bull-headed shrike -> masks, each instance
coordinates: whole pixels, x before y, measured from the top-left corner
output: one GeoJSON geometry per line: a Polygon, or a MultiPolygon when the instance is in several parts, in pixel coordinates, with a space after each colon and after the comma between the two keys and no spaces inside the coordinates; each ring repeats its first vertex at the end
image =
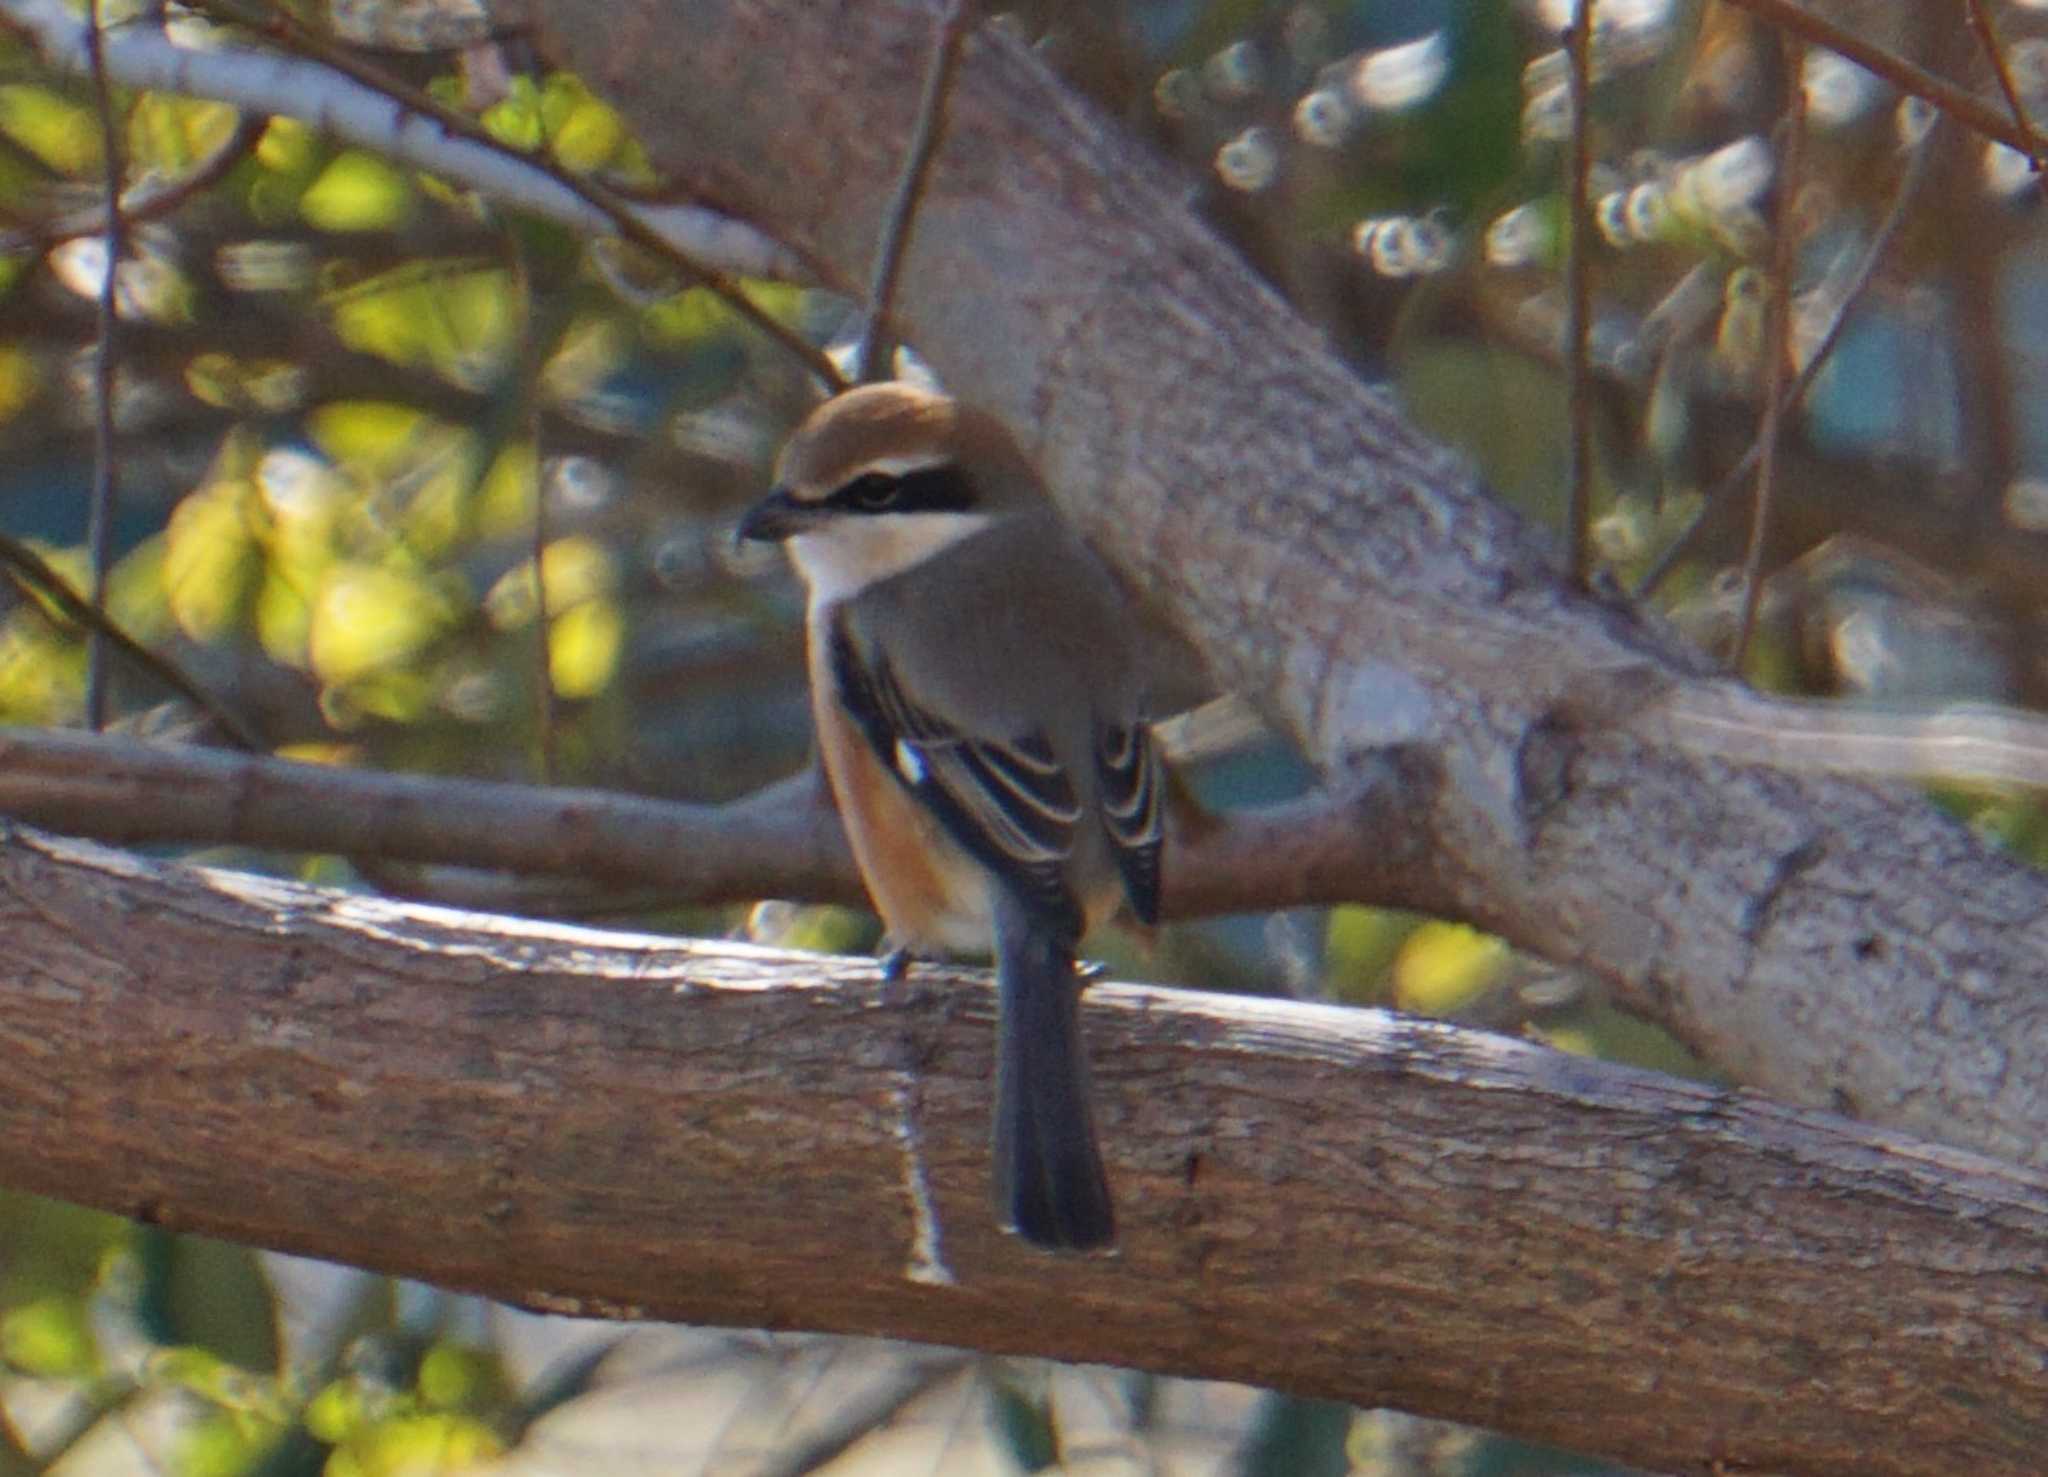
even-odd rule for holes
{"type": "Polygon", "coordinates": [[[1053,509],[1032,466],[997,421],[942,395],[891,382],[846,391],[811,413],[780,454],[775,491],[745,515],[739,537],[783,543],[808,590],[807,649],[814,722],[826,771],[863,879],[895,948],[932,954],[994,952],[999,986],[998,1064],[993,1129],[993,1199],[1001,1223],[1038,1247],[1087,1251],[1114,1241],[1114,1217],[1092,1120],[1075,959],[1081,934],[1125,907],[1145,925],[1157,920],[1162,835],[1159,767],[1147,725],[1130,618],[1108,573],[1053,509]]]}

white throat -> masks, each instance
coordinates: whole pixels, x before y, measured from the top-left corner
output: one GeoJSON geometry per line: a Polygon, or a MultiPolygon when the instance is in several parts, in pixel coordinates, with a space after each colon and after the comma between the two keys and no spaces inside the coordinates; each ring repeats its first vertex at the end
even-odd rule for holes
{"type": "Polygon", "coordinates": [[[877,582],[901,574],[990,526],[993,520],[988,514],[952,512],[920,512],[844,516],[813,532],[794,535],[785,545],[814,605],[834,604],[853,596],[877,582]]]}

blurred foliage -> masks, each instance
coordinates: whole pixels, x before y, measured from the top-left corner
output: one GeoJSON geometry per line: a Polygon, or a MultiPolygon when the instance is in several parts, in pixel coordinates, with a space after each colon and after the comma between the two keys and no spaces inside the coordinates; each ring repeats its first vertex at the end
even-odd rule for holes
{"type": "MultiPolygon", "coordinates": [[[[727,798],[797,767],[807,749],[792,586],[771,560],[729,550],[726,531],[809,392],[802,370],[713,297],[613,244],[527,218],[289,119],[243,120],[221,103],[116,91],[128,182],[158,186],[112,269],[120,326],[113,406],[120,488],[107,610],[125,630],[199,676],[282,754],[325,762],[727,798]]],[[[1185,169],[1211,219],[1347,354],[1536,521],[1558,520],[1564,462],[1562,0],[1028,0],[997,18],[1185,169]]],[[[1664,589],[1672,615],[1706,646],[1726,650],[1742,594],[1725,573],[1746,537],[1746,499],[1708,500],[1754,431],[1768,239],[1776,221],[1800,228],[1794,326],[1810,340],[1890,206],[1925,121],[1864,73],[1816,53],[1794,78],[1774,36],[1710,0],[1602,0],[1594,92],[1596,549],[1611,575],[1634,581],[1697,516],[1701,534],[1664,589]],[[1776,178],[1773,132],[1791,86],[1804,87],[1814,135],[1804,178],[1776,178]]],[[[2048,400],[2032,393],[2048,291],[2034,180],[1995,147],[1954,135],[1808,405],[1786,428],[1755,681],[1866,702],[2048,701],[2039,601],[2048,524],[2048,400]]],[[[0,1475],[49,1467],[200,1474],[441,1472],[517,1453],[530,1423],[583,1391],[597,1361],[523,1381],[443,1308],[423,1323],[389,1283],[371,1283],[324,1341],[288,1348],[294,1301],[250,1253],[22,1197],[0,1198],[0,1475]],[[139,1465],[86,1447],[145,1408],[173,1413],[139,1465]]],[[[103,155],[91,94],[0,39],[0,525],[85,588],[95,298],[110,268],[96,220],[103,155]]],[[[1573,1050],[1699,1076],[1710,1068],[1586,984],[1461,925],[1357,907],[1172,929],[1149,959],[1107,940],[1114,968],[1231,989],[1290,988],[1481,1023],[1573,1050]]],[[[464,6],[333,6],[334,45],[376,37],[376,59],[509,145],[629,191],[661,184],[614,110],[510,41],[463,53],[464,6]]],[[[1205,1391],[1202,1420],[1228,1406],[1232,1470],[1479,1473],[1597,1471],[1586,1463],[1407,1418],[1205,1391]]],[[[0,584],[0,723],[76,725],[86,702],[84,639],[28,590],[0,584]]],[[[979,1418],[1011,1467],[1038,1468],[1068,1448],[1073,1391],[977,1376],[979,1418]]],[[[772,904],[641,921],[847,949],[873,943],[865,914],[772,904]]],[[[1216,804],[1275,798],[1306,780],[1279,746],[1206,764],[1190,781],[1216,804]]],[[[2048,860],[2048,823],[2032,795],[1957,790],[1941,799],[2022,855],[2048,860]]],[[[845,340],[854,306],[815,291],[751,281],[755,304],[820,345],[845,340]]],[[[1957,69],[1965,30],[1934,8],[1884,41],[1941,71],[1957,69]]],[[[1171,1384],[1115,1384],[1116,1422],[1167,1450],[1171,1384]]],[[[195,727],[143,673],[119,669],[113,692],[123,724],[195,727]]],[[[363,886],[345,861],[213,852],[208,859],[363,886]]],[[[2048,17],[2003,7],[2014,57],[2040,62],[2048,17]]]]}

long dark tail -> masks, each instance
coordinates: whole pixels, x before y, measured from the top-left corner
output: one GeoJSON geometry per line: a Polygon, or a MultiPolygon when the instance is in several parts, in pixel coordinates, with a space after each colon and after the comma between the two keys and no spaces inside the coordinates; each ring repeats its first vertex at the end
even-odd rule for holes
{"type": "Polygon", "coordinates": [[[995,930],[999,993],[998,1065],[993,1133],[993,1199],[1000,1221],[1032,1244],[1055,1250],[1090,1250],[1108,1246],[1114,1239],[1114,1215],[1093,1125],[1087,1063],[1077,1007],[1082,982],[1075,968],[1072,932],[996,887],[995,930]]]}

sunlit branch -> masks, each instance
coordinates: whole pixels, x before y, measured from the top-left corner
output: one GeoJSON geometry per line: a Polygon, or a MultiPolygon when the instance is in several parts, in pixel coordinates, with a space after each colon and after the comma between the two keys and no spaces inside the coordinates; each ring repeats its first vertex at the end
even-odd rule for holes
{"type": "Polygon", "coordinates": [[[1923,710],[1879,709],[1843,703],[1776,699],[1748,692],[1737,695],[1700,690],[1675,701],[1658,715],[1677,743],[1692,752],[1791,771],[1845,773],[1873,779],[2048,789],[2048,716],[2020,709],[1973,703],[1923,710]]]}
{"type": "MultiPolygon", "coordinates": [[[[752,227],[714,211],[690,204],[648,204],[626,200],[471,130],[453,131],[446,121],[357,78],[339,74],[331,62],[230,44],[200,50],[181,47],[159,30],[130,27],[107,32],[102,47],[107,75],[122,85],[214,99],[254,113],[296,118],[332,135],[489,195],[505,205],[584,230],[628,235],[687,273],[721,280],[725,271],[751,277],[806,281],[813,276],[793,253],[752,227]]],[[[0,23],[27,33],[50,66],[88,76],[92,64],[80,18],[59,0],[0,0],[0,23]]]]}
{"type": "Polygon", "coordinates": [[[1001,1234],[987,1210],[985,1151],[992,989],[986,974],[924,964],[886,984],[874,962],[459,914],[210,869],[162,865],[0,824],[0,993],[9,1001],[10,1090],[0,1096],[0,1179],[166,1226],[338,1260],[556,1312],[882,1335],[1242,1381],[1284,1381],[1298,1392],[1485,1423],[1649,1467],[1907,1476],[1935,1449],[1981,1475],[2038,1471],[2039,1296],[2048,1231],[2048,1176],[1810,1110],[1390,1012],[1097,982],[1083,1001],[1107,1156],[1125,1214],[1115,1256],[1047,1258],[1001,1234]]]}

